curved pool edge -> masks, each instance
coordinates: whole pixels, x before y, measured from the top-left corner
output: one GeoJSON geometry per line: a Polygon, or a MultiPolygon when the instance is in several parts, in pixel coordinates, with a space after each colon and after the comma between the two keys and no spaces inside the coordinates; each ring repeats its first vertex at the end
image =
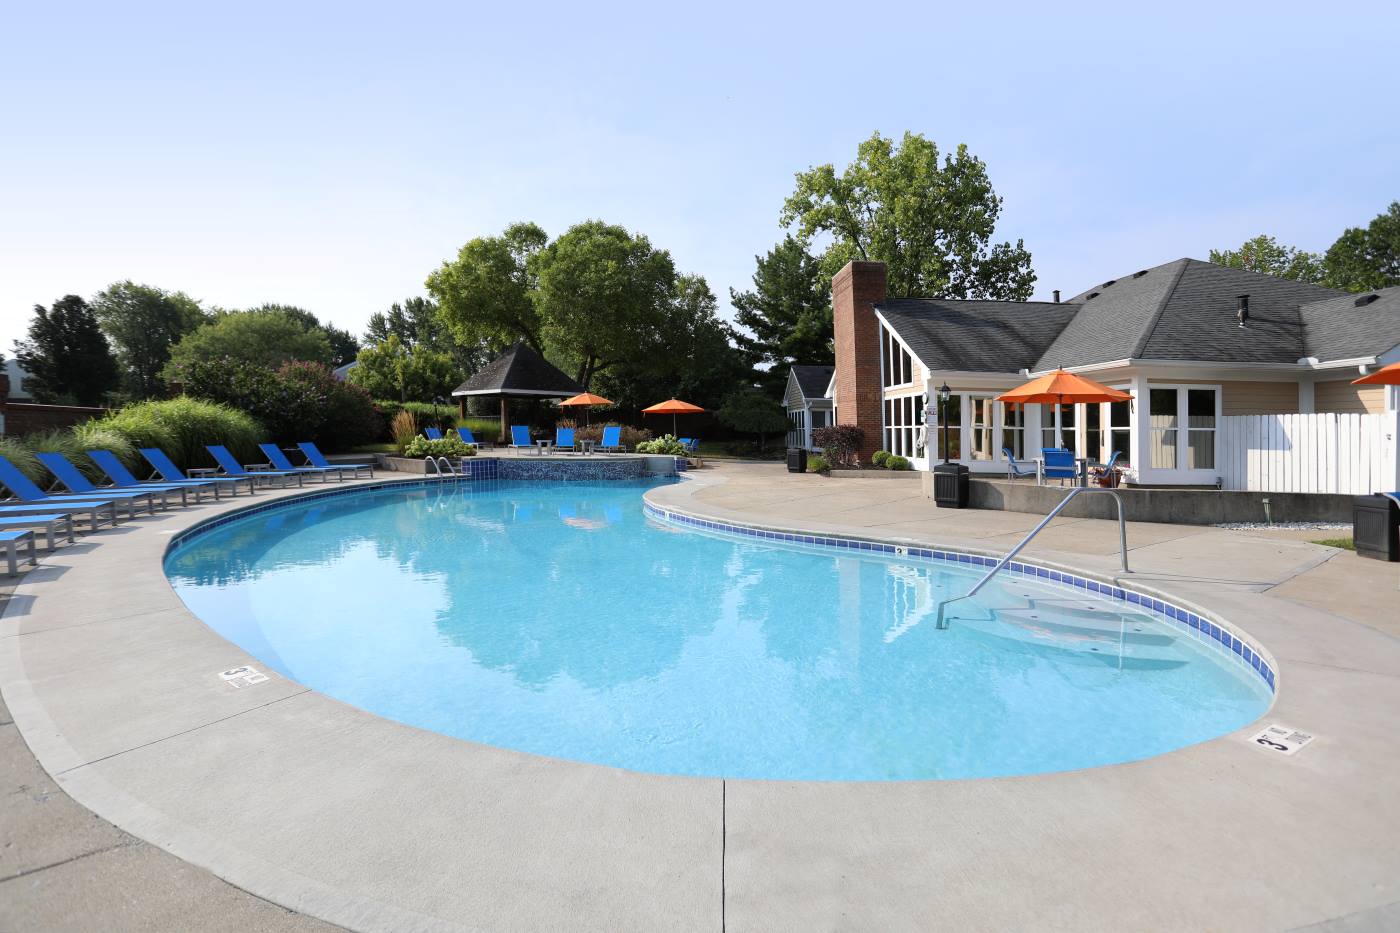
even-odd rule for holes
{"type": "MultiPolygon", "coordinates": [[[[81,803],[120,826],[273,902],[359,929],[462,929],[471,924],[713,928],[725,907],[720,877],[727,858],[728,921],[770,926],[780,918],[816,922],[857,911],[888,928],[918,928],[934,902],[943,916],[969,911],[1004,926],[1051,922],[1076,903],[1108,922],[1187,928],[1209,922],[1278,927],[1308,923],[1393,900],[1384,880],[1400,876],[1400,854],[1368,842],[1400,832],[1400,815],[1374,795],[1393,764],[1373,755],[1385,727],[1371,710],[1399,702],[1392,643],[1359,625],[1333,639],[1334,658],[1285,657],[1290,690],[1277,704],[1293,724],[1322,730],[1321,749],[1277,761],[1230,735],[1139,762],[1029,777],[883,783],[756,782],[650,776],[490,749],[382,720],[299,687],[265,702],[250,690],[213,694],[212,673],[241,653],[183,608],[160,566],[169,535],[244,504],[225,502],[129,523],[125,534],[98,533],[87,553],[61,551],[23,579],[4,612],[0,680],[16,723],[46,769],[81,803]],[[933,892],[926,879],[975,869],[987,826],[1014,827],[1018,846],[991,859],[1024,879],[1015,898],[965,885],[933,892]],[[1078,898],[1041,869],[1061,855],[1067,824],[1073,824],[1081,866],[1098,880],[1078,898]],[[1270,874],[1285,874],[1297,883],[1287,901],[1251,902],[1234,892],[1270,874]],[[1259,806],[1288,808],[1287,833],[1254,820],[1238,840],[1218,831],[1259,806]],[[94,754],[94,734],[116,733],[123,748],[94,754]],[[1172,899],[1170,922],[1143,910],[1172,899]],[[1123,806],[1137,806],[1152,819],[1123,821],[1123,806]],[[1198,889],[1203,873],[1215,879],[1222,896],[1198,889]],[[373,859],[361,858],[366,838],[375,840],[373,859]]],[[[1325,623],[1325,614],[1263,595],[1232,615],[1271,637],[1290,634],[1287,624],[1325,623]]]]}

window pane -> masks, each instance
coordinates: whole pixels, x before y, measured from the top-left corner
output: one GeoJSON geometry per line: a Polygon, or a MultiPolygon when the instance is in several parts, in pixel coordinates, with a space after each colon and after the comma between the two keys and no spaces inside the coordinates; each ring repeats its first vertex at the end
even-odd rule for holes
{"type": "Polygon", "coordinates": [[[1149,443],[1151,454],[1151,464],[1154,468],[1169,469],[1175,469],[1177,464],[1177,432],[1174,428],[1169,430],[1152,430],[1149,443]]]}
{"type": "Polygon", "coordinates": [[[1196,429],[1214,428],[1216,407],[1215,390],[1211,389],[1189,389],[1187,393],[1187,405],[1188,427],[1196,429]]]}
{"type": "Polygon", "coordinates": [[[1187,434],[1188,443],[1187,466],[1192,469],[1214,469],[1215,464],[1214,449],[1215,432],[1211,430],[1189,430],[1187,434]]]}
{"type": "Polygon", "coordinates": [[[1150,389],[1150,405],[1151,428],[1177,428],[1177,398],[1178,390],[1174,389],[1150,389]]]}
{"type": "Polygon", "coordinates": [[[1130,461],[1130,430],[1115,428],[1110,431],[1110,448],[1109,453],[1110,458],[1115,452],[1120,454],[1118,466],[1127,466],[1130,461]]]}

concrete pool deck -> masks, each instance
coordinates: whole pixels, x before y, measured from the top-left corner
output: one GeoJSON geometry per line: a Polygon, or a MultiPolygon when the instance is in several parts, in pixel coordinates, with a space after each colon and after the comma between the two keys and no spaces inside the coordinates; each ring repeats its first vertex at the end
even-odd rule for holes
{"type": "MultiPolygon", "coordinates": [[[[1276,706],[1251,729],[1139,763],[1023,778],[904,783],[797,783],[661,777],[542,758],[468,743],[379,719],[280,678],[234,690],[217,673],[257,661],[209,630],[185,609],[164,579],[159,560],[172,533],[252,500],[242,497],[131,521],[54,553],[18,584],[0,621],[0,687],[22,737],[59,788],[118,828],[277,905],[354,929],[1200,929],[1287,929],[1334,921],[1336,929],[1394,928],[1400,921],[1400,781],[1392,735],[1400,692],[1400,607],[1396,567],[1302,542],[1194,526],[1132,525],[1128,533],[1136,582],[1207,606],[1254,636],[1280,664],[1276,706]],[[1250,734],[1275,721],[1318,736],[1289,758],[1248,743],[1250,734]]],[[[1028,514],[936,510],[913,483],[787,475],[779,465],[717,464],[648,494],[665,507],[741,522],[1005,551],[1038,519],[1028,514]]],[[[1049,528],[1025,556],[1107,575],[1116,567],[1116,526],[1070,518],[1049,528]]]]}

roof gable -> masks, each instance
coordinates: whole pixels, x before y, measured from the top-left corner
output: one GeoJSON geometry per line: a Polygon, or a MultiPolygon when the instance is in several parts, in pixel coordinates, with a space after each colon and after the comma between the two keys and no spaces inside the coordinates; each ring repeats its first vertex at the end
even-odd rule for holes
{"type": "Polygon", "coordinates": [[[933,370],[1016,372],[1033,364],[1074,316],[1075,306],[1059,303],[928,299],[886,299],[875,308],[899,338],[926,367],[933,370]]]}
{"type": "Polygon", "coordinates": [[[803,398],[821,398],[825,396],[825,392],[834,372],[835,367],[831,365],[819,365],[795,364],[790,367],[790,374],[796,381],[803,398]]]}

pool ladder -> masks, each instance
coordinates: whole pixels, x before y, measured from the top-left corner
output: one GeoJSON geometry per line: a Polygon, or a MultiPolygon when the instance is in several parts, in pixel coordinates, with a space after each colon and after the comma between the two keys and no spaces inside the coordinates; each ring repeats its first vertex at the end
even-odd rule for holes
{"type": "Polygon", "coordinates": [[[978,593],[997,573],[1005,568],[1055,516],[1059,514],[1077,494],[1093,492],[1111,494],[1116,503],[1119,529],[1121,570],[1125,573],[1129,572],[1126,538],[1126,526],[1122,500],[1118,493],[1111,489],[1094,489],[1086,487],[1077,487],[1070,490],[1063,500],[1053,509],[970,590],[961,596],[939,602],[936,627],[941,630],[949,627],[944,613],[948,605],[970,598],[978,593]]]}
{"type": "Polygon", "coordinates": [[[435,474],[440,477],[445,474],[443,467],[446,467],[445,473],[448,475],[459,475],[457,469],[454,468],[451,460],[444,456],[440,456],[435,458],[431,456],[424,456],[425,468],[425,475],[427,472],[427,467],[431,466],[435,474]]]}

